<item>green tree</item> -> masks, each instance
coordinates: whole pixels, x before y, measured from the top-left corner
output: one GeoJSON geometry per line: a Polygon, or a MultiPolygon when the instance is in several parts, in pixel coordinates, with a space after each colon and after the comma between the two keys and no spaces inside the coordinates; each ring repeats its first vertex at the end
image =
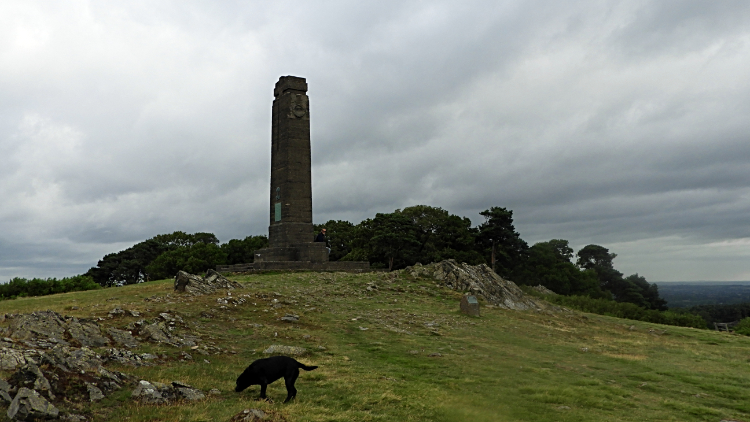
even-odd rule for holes
{"type": "Polygon", "coordinates": [[[659,297],[658,287],[647,282],[645,278],[636,274],[624,278],[622,273],[614,269],[613,260],[617,255],[602,246],[591,244],[579,250],[577,265],[582,268],[595,271],[602,290],[609,291],[616,301],[631,303],[647,309],[667,310],[666,301],[659,297]]]}
{"type": "Polygon", "coordinates": [[[472,229],[470,219],[450,214],[442,208],[423,205],[418,205],[395,211],[410,219],[416,230],[416,236],[419,243],[416,253],[416,261],[423,263],[437,262],[446,259],[454,259],[472,264],[484,263],[482,256],[475,248],[476,240],[476,230],[472,229]]]}
{"type": "Polygon", "coordinates": [[[218,238],[212,233],[199,232],[194,234],[189,234],[181,231],[177,231],[170,234],[161,234],[117,253],[107,254],[98,262],[96,267],[92,267],[86,274],[103,287],[107,287],[139,283],[155,279],[155,275],[146,270],[152,262],[164,253],[181,248],[188,248],[199,244],[216,246],[219,242],[218,238]]]}
{"type": "Polygon", "coordinates": [[[152,239],[148,239],[120,252],[105,255],[98,263],[96,267],[92,267],[86,274],[103,287],[131,284],[147,281],[151,278],[145,268],[162,253],[169,249],[167,246],[152,239]]]}
{"type": "Polygon", "coordinates": [[[268,245],[268,238],[262,234],[258,236],[248,236],[241,240],[237,239],[232,239],[226,243],[221,245],[220,248],[226,254],[227,258],[226,263],[230,265],[235,264],[251,263],[254,262],[254,252],[260,249],[266,248],[268,245]]]}
{"type": "Polygon", "coordinates": [[[614,269],[613,260],[617,255],[609,252],[609,250],[599,245],[590,244],[578,251],[577,256],[578,256],[577,265],[581,268],[595,271],[599,280],[601,289],[610,292],[615,295],[616,300],[619,293],[621,299],[627,295],[626,286],[622,283],[623,277],[622,273],[614,269]]]}
{"type": "Polygon", "coordinates": [[[209,269],[226,263],[227,259],[227,254],[218,245],[211,243],[201,243],[196,243],[191,246],[183,246],[166,252],[162,254],[147,266],[147,272],[155,279],[169,278],[175,276],[178,271],[182,270],[194,274],[198,274],[203,273],[209,269]]]}
{"type": "MultiPolygon", "coordinates": [[[[668,309],[666,300],[662,299],[659,295],[657,285],[653,283],[648,283],[644,276],[640,276],[636,273],[625,278],[624,281],[631,284],[640,296],[644,307],[651,309],[663,311],[668,309]]],[[[622,300],[634,303],[628,300],[622,300]]]]}
{"type": "Polygon", "coordinates": [[[479,226],[477,240],[486,261],[492,264],[492,255],[495,259],[494,270],[503,277],[512,277],[513,271],[520,266],[526,257],[528,250],[528,245],[515,230],[513,223],[513,211],[500,207],[493,207],[480,213],[486,220],[479,226]]]}
{"type": "Polygon", "coordinates": [[[570,261],[573,251],[568,245],[568,240],[554,239],[547,242],[539,242],[529,248],[527,258],[520,268],[516,270],[515,274],[518,284],[536,285],[540,284],[559,294],[568,295],[583,295],[600,298],[602,294],[596,274],[593,270],[581,270],[570,261]]]}
{"type": "Polygon", "coordinates": [[[372,234],[367,243],[368,255],[371,263],[385,264],[389,270],[401,268],[414,264],[420,243],[417,238],[417,229],[410,219],[399,213],[392,213],[388,214],[378,213],[374,219],[362,221],[368,231],[372,234]]]}

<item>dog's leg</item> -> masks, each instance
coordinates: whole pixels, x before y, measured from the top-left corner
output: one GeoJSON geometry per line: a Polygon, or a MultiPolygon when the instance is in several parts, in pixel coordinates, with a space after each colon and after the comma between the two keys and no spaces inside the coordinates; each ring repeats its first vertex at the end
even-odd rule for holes
{"type": "Polygon", "coordinates": [[[299,370],[295,369],[292,374],[288,374],[285,378],[285,384],[288,394],[286,400],[283,402],[286,403],[292,399],[296,397],[297,390],[294,386],[295,382],[299,375],[299,370]]]}
{"type": "Polygon", "coordinates": [[[267,398],[266,395],[267,384],[265,382],[261,382],[261,392],[260,397],[261,399],[265,399],[267,398]]]}

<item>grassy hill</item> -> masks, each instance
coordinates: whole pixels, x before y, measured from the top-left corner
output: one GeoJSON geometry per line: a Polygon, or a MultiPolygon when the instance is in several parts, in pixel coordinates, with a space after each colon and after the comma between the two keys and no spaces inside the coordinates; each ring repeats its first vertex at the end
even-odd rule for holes
{"type": "Polygon", "coordinates": [[[401,274],[285,273],[230,277],[246,287],[231,293],[241,304],[221,303],[226,293],[196,297],[174,293],[171,280],[100,290],[0,302],[0,313],[23,313],[48,309],[75,317],[102,317],[101,325],[121,328],[139,319],[151,319],[168,310],[181,316],[203,345],[210,345],[214,351],[205,356],[193,350],[145,343],[136,351],[161,355],[161,364],[136,368],[123,366],[113,368],[150,381],[168,382],[179,380],[206,391],[215,387],[223,393],[200,402],[168,406],[144,406],[131,401],[129,387],[91,406],[97,420],[126,421],[226,421],[241,410],[254,407],[268,411],[276,421],[696,421],[750,420],[747,390],[750,385],[750,338],[712,331],[657,325],[575,312],[524,312],[482,307],[482,318],[471,318],[458,313],[459,294],[426,279],[417,279],[401,274]],[[271,344],[303,346],[312,352],[299,360],[321,368],[299,375],[297,400],[282,405],[286,393],[282,380],[271,385],[267,393],[276,403],[254,401],[260,391],[257,385],[241,393],[233,393],[235,378],[271,344]],[[125,316],[110,318],[108,312],[116,307],[141,312],[141,317],[125,316]],[[300,315],[298,323],[278,320],[286,314],[300,315]],[[193,360],[181,361],[181,352],[191,352],[193,360]]]}

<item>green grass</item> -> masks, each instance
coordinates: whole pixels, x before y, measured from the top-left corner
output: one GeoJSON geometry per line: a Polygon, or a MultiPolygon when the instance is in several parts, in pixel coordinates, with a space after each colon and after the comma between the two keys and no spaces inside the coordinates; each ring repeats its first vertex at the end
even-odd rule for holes
{"type": "MultiPolygon", "coordinates": [[[[228,351],[222,354],[204,356],[193,352],[193,362],[178,362],[179,349],[144,343],[140,350],[175,357],[162,366],[118,369],[146,380],[165,382],[179,379],[205,391],[217,387],[223,394],[198,403],[169,406],[143,406],[129,400],[129,392],[116,394],[91,407],[99,420],[127,421],[222,421],[248,407],[260,408],[272,413],[272,420],[309,421],[718,421],[722,419],[750,420],[750,405],[746,398],[750,385],[749,338],[725,333],[647,323],[577,312],[556,313],[522,312],[482,307],[482,318],[471,318],[458,313],[459,293],[437,286],[434,281],[401,276],[392,281],[390,274],[281,273],[234,277],[247,288],[232,295],[252,294],[247,303],[221,311],[215,299],[226,294],[192,298],[173,293],[171,281],[160,281],[126,287],[0,302],[0,313],[17,313],[48,309],[79,317],[105,317],[114,306],[141,311],[149,319],[168,309],[179,312],[203,340],[228,351]],[[254,401],[259,391],[257,385],[239,394],[232,392],[237,375],[270,344],[299,345],[313,352],[300,360],[321,368],[299,375],[297,400],[287,405],[281,403],[286,394],[282,381],[270,385],[268,392],[275,404],[254,401]],[[300,322],[289,324],[277,319],[287,313],[299,314],[300,322]],[[279,309],[269,307],[274,296],[284,304],[279,309]],[[374,292],[366,290],[367,283],[375,281],[380,289],[374,292]],[[202,311],[210,311],[215,317],[200,316],[202,311]]],[[[101,322],[121,328],[137,318],[125,317],[101,322]]]]}

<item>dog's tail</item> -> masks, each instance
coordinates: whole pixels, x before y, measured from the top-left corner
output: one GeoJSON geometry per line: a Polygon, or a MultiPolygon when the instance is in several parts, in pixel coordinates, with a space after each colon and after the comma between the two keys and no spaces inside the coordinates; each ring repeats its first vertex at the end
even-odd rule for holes
{"type": "Polygon", "coordinates": [[[310,371],[318,368],[318,366],[307,366],[303,364],[298,362],[299,368],[300,368],[306,371],[310,371]]]}

